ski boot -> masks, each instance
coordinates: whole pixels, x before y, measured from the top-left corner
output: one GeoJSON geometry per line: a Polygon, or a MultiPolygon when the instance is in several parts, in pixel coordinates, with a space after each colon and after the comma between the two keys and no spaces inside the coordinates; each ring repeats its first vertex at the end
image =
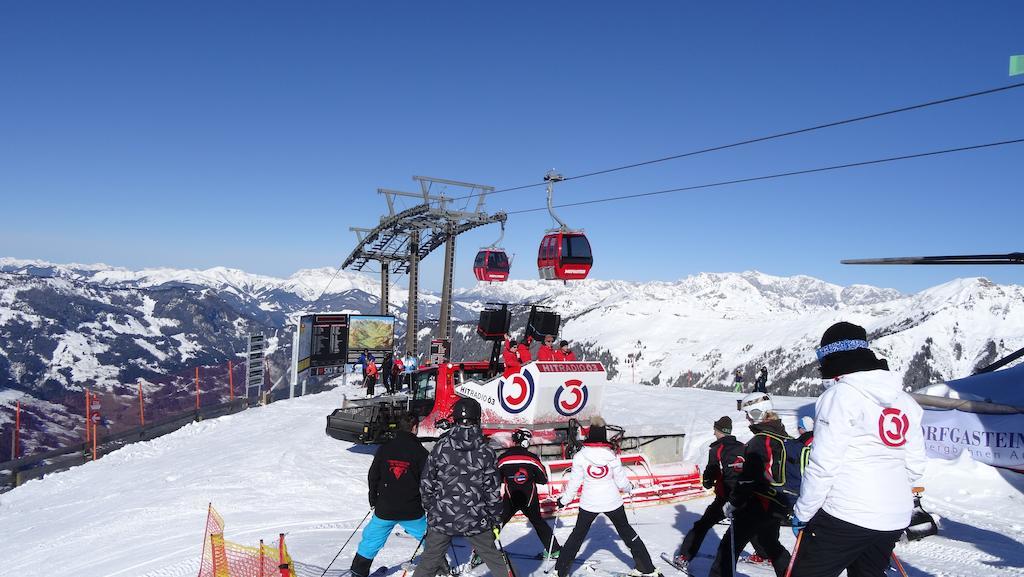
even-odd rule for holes
{"type": "Polygon", "coordinates": [[[741,561],[746,563],[758,565],[771,565],[771,560],[755,553],[741,557],[741,561]]]}

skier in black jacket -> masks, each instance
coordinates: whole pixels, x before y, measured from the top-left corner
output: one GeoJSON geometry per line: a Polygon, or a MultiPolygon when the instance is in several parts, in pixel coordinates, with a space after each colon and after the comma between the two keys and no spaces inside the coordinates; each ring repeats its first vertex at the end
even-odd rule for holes
{"type": "Polygon", "coordinates": [[[364,531],[356,555],[352,561],[351,572],[354,577],[365,577],[369,574],[373,559],[385,543],[395,525],[401,525],[407,533],[417,539],[423,538],[427,528],[426,516],[421,502],[420,485],[428,454],[416,436],[417,418],[411,414],[400,418],[396,437],[378,449],[368,473],[369,505],[375,511],[364,531]]]}
{"type": "Polygon", "coordinates": [[[689,562],[696,556],[707,533],[714,525],[726,518],[723,509],[731,495],[739,478],[743,463],[744,444],[738,441],[732,434],[732,421],[730,417],[724,416],[714,422],[714,433],[716,440],[710,444],[708,462],[703,472],[702,481],[705,488],[715,488],[715,499],[706,509],[703,515],[693,526],[685,536],[674,560],[674,564],[683,571],[687,570],[689,562]]]}
{"type": "Polygon", "coordinates": [[[767,393],[766,387],[768,376],[767,367],[761,367],[760,369],[754,385],[754,392],[767,393]]]}
{"type": "Polygon", "coordinates": [[[502,527],[519,511],[523,512],[536,531],[545,551],[545,556],[550,546],[552,557],[557,558],[560,547],[557,538],[553,540],[553,532],[541,515],[537,485],[549,483],[547,474],[539,458],[528,450],[532,436],[530,430],[520,429],[513,433],[514,446],[503,452],[498,461],[499,471],[503,480],[503,509],[500,522],[502,527]]]}
{"type": "Polygon", "coordinates": [[[756,538],[759,546],[770,559],[778,577],[784,577],[791,555],[779,542],[780,521],[788,517],[792,509],[792,502],[781,489],[786,480],[785,442],[791,439],[774,410],[772,400],[766,393],[750,393],[741,401],[741,409],[745,412],[754,436],[745,446],[742,473],[724,509],[725,515],[733,522],[720,543],[709,577],[733,577],[733,569],[739,553],[752,538],[756,538]]]}
{"type": "Polygon", "coordinates": [[[506,563],[511,563],[495,547],[502,508],[499,477],[495,450],[488,445],[480,427],[481,407],[475,399],[462,398],[455,403],[452,413],[455,426],[436,443],[428,458],[420,489],[426,508],[428,527],[422,555],[413,577],[433,577],[444,563],[446,551],[454,536],[464,536],[483,559],[494,577],[505,577],[511,573],[506,563]]]}

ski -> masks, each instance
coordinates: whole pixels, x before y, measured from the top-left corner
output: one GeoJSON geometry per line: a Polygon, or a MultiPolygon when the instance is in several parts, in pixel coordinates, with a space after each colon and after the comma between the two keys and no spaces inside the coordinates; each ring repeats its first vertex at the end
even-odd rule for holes
{"type": "MultiPolygon", "coordinates": [[[[580,565],[579,569],[590,571],[592,573],[598,573],[600,569],[597,569],[597,561],[579,561],[577,560],[572,563],[580,565]]],[[[550,574],[554,573],[554,565],[543,571],[544,574],[550,574]]]]}
{"type": "Polygon", "coordinates": [[[692,576],[694,575],[688,566],[684,566],[677,563],[673,557],[663,551],[660,555],[661,559],[678,571],[679,571],[688,576],[692,576]]]}
{"type": "MultiPolygon", "coordinates": [[[[415,572],[417,564],[409,562],[405,562],[400,565],[403,571],[403,577],[409,577],[415,572]]],[[[449,571],[445,572],[443,566],[437,575],[449,575],[452,577],[458,577],[461,569],[457,567],[455,568],[449,567],[449,571]]],[[[380,569],[377,570],[368,577],[383,577],[385,573],[377,574],[380,569]]],[[[386,573],[387,568],[383,568],[386,573]]]]}

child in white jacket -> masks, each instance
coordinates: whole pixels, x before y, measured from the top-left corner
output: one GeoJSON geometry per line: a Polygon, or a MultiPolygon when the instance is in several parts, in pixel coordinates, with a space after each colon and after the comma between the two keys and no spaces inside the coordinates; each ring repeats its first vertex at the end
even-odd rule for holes
{"type": "Polygon", "coordinates": [[[636,565],[630,574],[655,576],[660,574],[654,566],[647,549],[634,529],[628,523],[621,495],[622,490],[630,494],[633,488],[617,456],[608,442],[604,419],[594,416],[592,420],[584,448],[574,455],[569,483],[558,501],[559,508],[572,501],[582,487],[577,521],[571,535],[563,546],[555,568],[558,577],[566,577],[593,523],[599,514],[604,514],[613,524],[619,536],[629,548],[636,565]]]}

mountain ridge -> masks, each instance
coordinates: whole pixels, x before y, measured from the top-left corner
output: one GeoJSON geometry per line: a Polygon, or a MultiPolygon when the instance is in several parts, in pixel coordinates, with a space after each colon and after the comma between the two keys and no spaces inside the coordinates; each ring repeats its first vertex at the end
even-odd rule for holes
{"type": "MultiPolygon", "coordinates": [[[[587,280],[568,284],[523,279],[456,289],[453,300],[453,348],[456,358],[486,358],[490,346],[475,336],[475,318],[489,301],[512,304],[515,331],[524,326],[529,303],[545,305],[563,314],[563,335],[583,357],[604,361],[610,375],[652,385],[730,389],[733,370],[740,369],[749,384],[760,365],[769,368],[771,392],[814,395],[820,388],[813,351],[824,328],[839,320],[858,322],[870,332],[873,348],[903,374],[908,389],[968,374],[975,368],[1024,346],[1024,287],[994,284],[983,278],[956,279],[913,294],[867,285],[838,286],[806,275],[779,277],[755,271],[737,273],[702,273],[674,281],[587,280]]],[[[226,360],[241,361],[248,332],[268,335],[269,381],[282,384],[290,358],[289,318],[309,309],[378,313],[378,283],[371,276],[331,268],[303,269],[284,279],[228,268],[131,270],[103,265],[55,264],[47,261],[0,258],[0,380],[2,404],[22,398],[34,423],[28,446],[48,447],[77,439],[75,420],[81,420],[84,386],[102,393],[111,404],[128,406],[139,385],[168,411],[188,406],[193,368],[200,365],[210,376],[213,399],[226,396],[226,360]]],[[[420,299],[420,351],[429,342],[439,304],[438,295],[424,292],[420,299]]],[[[391,309],[403,332],[408,291],[393,286],[391,309]]],[[[131,410],[109,411],[112,423],[131,423],[131,410]]],[[[9,412],[0,412],[0,447],[8,430],[9,412]]]]}

